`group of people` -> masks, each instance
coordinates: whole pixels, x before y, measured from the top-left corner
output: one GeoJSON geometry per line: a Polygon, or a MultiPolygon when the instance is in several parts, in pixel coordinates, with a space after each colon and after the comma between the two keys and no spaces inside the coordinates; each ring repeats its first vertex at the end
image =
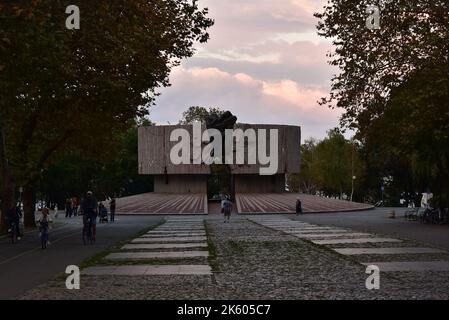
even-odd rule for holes
{"type": "Polygon", "coordinates": [[[74,197],[66,200],[65,209],[66,214],[65,216],[66,218],[70,218],[73,216],[78,216],[79,202],[78,198],[74,197]]]}
{"type": "MultiPolygon", "coordinates": [[[[21,240],[23,233],[21,227],[20,221],[23,215],[22,216],[21,204],[19,203],[17,204],[13,202],[9,208],[6,213],[6,218],[8,225],[8,232],[16,232],[11,236],[15,236],[16,240],[21,240]]],[[[49,242],[48,237],[49,224],[51,221],[49,217],[49,208],[42,208],[42,216],[36,222],[39,228],[40,236],[43,250],[49,242]]]]}
{"type": "MultiPolygon", "coordinates": [[[[108,222],[108,211],[105,205],[101,202],[100,202],[98,206],[98,212],[100,220],[100,223],[107,222],[108,222]]],[[[110,222],[114,222],[115,220],[116,201],[113,197],[110,202],[110,212],[109,210],[110,216],[110,222]]]]}
{"type": "MultiPolygon", "coordinates": [[[[106,207],[103,203],[96,200],[91,191],[89,191],[81,202],[77,198],[67,199],[65,209],[67,218],[74,216],[81,215],[83,216],[83,225],[84,229],[88,225],[92,227],[93,236],[94,242],[96,237],[96,229],[97,219],[99,218],[100,223],[105,222],[115,222],[116,202],[114,198],[111,199],[109,205],[109,213],[110,219],[108,219],[108,211],[106,207]]],[[[16,232],[17,240],[21,240],[22,233],[20,229],[20,220],[22,216],[21,208],[20,204],[12,203],[7,212],[6,218],[8,222],[8,232],[16,232]]],[[[49,243],[49,230],[51,221],[50,216],[50,211],[48,207],[43,207],[41,210],[41,217],[35,222],[39,228],[39,234],[41,241],[42,249],[45,249],[49,243]]],[[[56,206],[54,210],[58,210],[56,206]]]]}

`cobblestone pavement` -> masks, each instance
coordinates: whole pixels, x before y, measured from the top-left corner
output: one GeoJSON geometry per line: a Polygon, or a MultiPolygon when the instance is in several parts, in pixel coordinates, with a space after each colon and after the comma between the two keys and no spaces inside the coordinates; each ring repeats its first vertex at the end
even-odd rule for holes
{"type": "MultiPolygon", "coordinates": [[[[81,290],[68,291],[65,287],[65,277],[59,277],[28,292],[20,298],[25,299],[449,299],[449,272],[444,271],[432,272],[395,272],[381,273],[381,290],[367,290],[364,283],[369,275],[365,273],[366,267],[362,263],[369,261],[418,261],[449,260],[447,253],[438,253],[387,255],[341,255],[332,248],[423,247],[429,246],[406,240],[392,243],[366,243],[362,244],[318,245],[306,239],[284,232],[284,226],[275,228],[264,226],[260,217],[233,216],[230,223],[224,223],[219,215],[201,216],[205,222],[209,256],[196,258],[165,261],[157,260],[144,260],[145,265],[183,264],[208,265],[212,268],[213,275],[163,275],[125,276],[113,275],[91,276],[83,275],[81,279],[81,290]]],[[[116,262],[98,260],[97,265],[112,265],[116,262]]],[[[267,220],[277,221],[282,216],[262,216],[267,220]]],[[[286,215],[282,223],[295,225],[293,221],[286,215]]],[[[171,248],[163,251],[185,251],[185,248],[171,248]]],[[[348,232],[356,233],[361,231],[348,228],[348,232]]],[[[389,235],[379,235],[388,239],[389,235]]]]}

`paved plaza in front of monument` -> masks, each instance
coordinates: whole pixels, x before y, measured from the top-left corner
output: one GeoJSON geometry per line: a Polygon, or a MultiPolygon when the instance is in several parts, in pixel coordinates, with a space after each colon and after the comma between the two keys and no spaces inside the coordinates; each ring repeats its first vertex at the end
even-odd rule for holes
{"type": "Polygon", "coordinates": [[[220,215],[204,216],[165,216],[164,223],[115,247],[82,269],[81,290],[67,290],[63,279],[59,277],[26,293],[20,298],[47,299],[449,299],[449,253],[446,249],[395,236],[358,229],[300,221],[301,217],[285,215],[233,216],[230,223],[224,223],[220,215]],[[368,265],[377,265],[381,270],[380,290],[368,290],[365,285],[368,276],[365,272],[368,265]]]}

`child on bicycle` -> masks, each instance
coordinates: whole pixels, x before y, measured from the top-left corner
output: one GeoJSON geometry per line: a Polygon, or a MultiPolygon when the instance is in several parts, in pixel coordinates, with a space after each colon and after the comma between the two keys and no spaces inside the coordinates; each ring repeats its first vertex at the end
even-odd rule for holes
{"type": "Polygon", "coordinates": [[[45,249],[49,243],[49,226],[50,222],[49,217],[49,209],[45,207],[45,208],[42,209],[42,216],[40,220],[39,221],[39,227],[41,243],[42,249],[45,249]]]}

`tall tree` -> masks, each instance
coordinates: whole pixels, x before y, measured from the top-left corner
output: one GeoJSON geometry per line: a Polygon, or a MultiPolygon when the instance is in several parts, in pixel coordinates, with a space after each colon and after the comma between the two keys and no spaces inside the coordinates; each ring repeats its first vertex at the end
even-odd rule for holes
{"type": "MultiPolygon", "coordinates": [[[[99,154],[94,157],[86,157],[78,153],[73,153],[52,165],[43,172],[43,177],[37,188],[40,198],[48,203],[54,203],[63,204],[65,199],[75,196],[82,197],[87,189],[93,191],[98,199],[103,199],[114,196],[119,197],[148,192],[153,190],[152,177],[144,176],[138,174],[138,127],[135,125],[126,132],[120,135],[120,140],[117,146],[117,153],[114,149],[103,152],[99,149],[99,154]]],[[[140,126],[147,126],[152,124],[147,121],[137,123],[140,126]]]]}
{"type": "Polygon", "coordinates": [[[318,184],[318,177],[315,171],[316,158],[315,155],[316,146],[318,141],[312,138],[305,141],[301,146],[301,165],[300,174],[289,174],[287,178],[288,184],[291,192],[302,191],[308,194],[313,194],[316,192],[318,184]]]}
{"type": "Polygon", "coordinates": [[[354,175],[358,178],[355,182],[357,186],[361,183],[362,174],[364,170],[364,165],[360,155],[359,148],[354,141],[347,140],[337,128],[328,131],[328,135],[325,139],[318,141],[311,139],[306,141],[301,147],[301,173],[298,175],[290,175],[289,182],[295,190],[295,185],[304,192],[313,194],[318,191],[327,195],[341,197],[345,195],[349,197],[352,192],[352,179],[354,175]]]}
{"type": "Polygon", "coordinates": [[[321,102],[332,107],[340,107],[346,109],[341,120],[342,125],[356,129],[360,140],[368,139],[372,141],[375,134],[390,141],[382,143],[390,158],[398,156],[398,152],[414,154],[412,158],[424,160],[429,164],[434,163],[437,176],[444,177],[449,198],[449,165],[447,131],[447,117],[449,110],[449,30],[449,3],[445,0],[424,1],[420,0],[377,1],[381,9],[380,29],[371,30],[366,27],[365,22],[368,17],[366,7],[373,4],[371,0],[354,1],[330,0],[321,13],[315,14],[319,18],[318,31],[321,36],[333,39],[335,50],[331,55],[331,64],[340,68],[341,72],[333,78],[331,95],[321,102]]]}
{"type": "Polygon", "coordinates": [[[65,9],[71,2],[62,0],[38,0],[0,4],[0,18],[2,22],[0,33],[0,120],[0,131],[4,137],[4,147],[0,152],[2,167],[0,178],[3,186],[1,197],[5,206],[11,201],[8,195],[12,193],[14,183],[25,187],[25,222],[32,225],[32,194],[43,169],[72,150],[78,150],[83,156],[98,154],[99,148],[112,149],[116,143],[118,134],[131,127],[135,117],[147,115],[159,87],[168,86],[170,69],[179,64],[181,59],[191,56],[194,52],[193,45],[195,41],[204,42],[208,40],[207,30],[214,22],[207,17],[207,9],[199,9],[196,1],[179,0],[131,1],[78,1],[82,21],[80,30],[66,30],[65,25],[65,9]]]}

